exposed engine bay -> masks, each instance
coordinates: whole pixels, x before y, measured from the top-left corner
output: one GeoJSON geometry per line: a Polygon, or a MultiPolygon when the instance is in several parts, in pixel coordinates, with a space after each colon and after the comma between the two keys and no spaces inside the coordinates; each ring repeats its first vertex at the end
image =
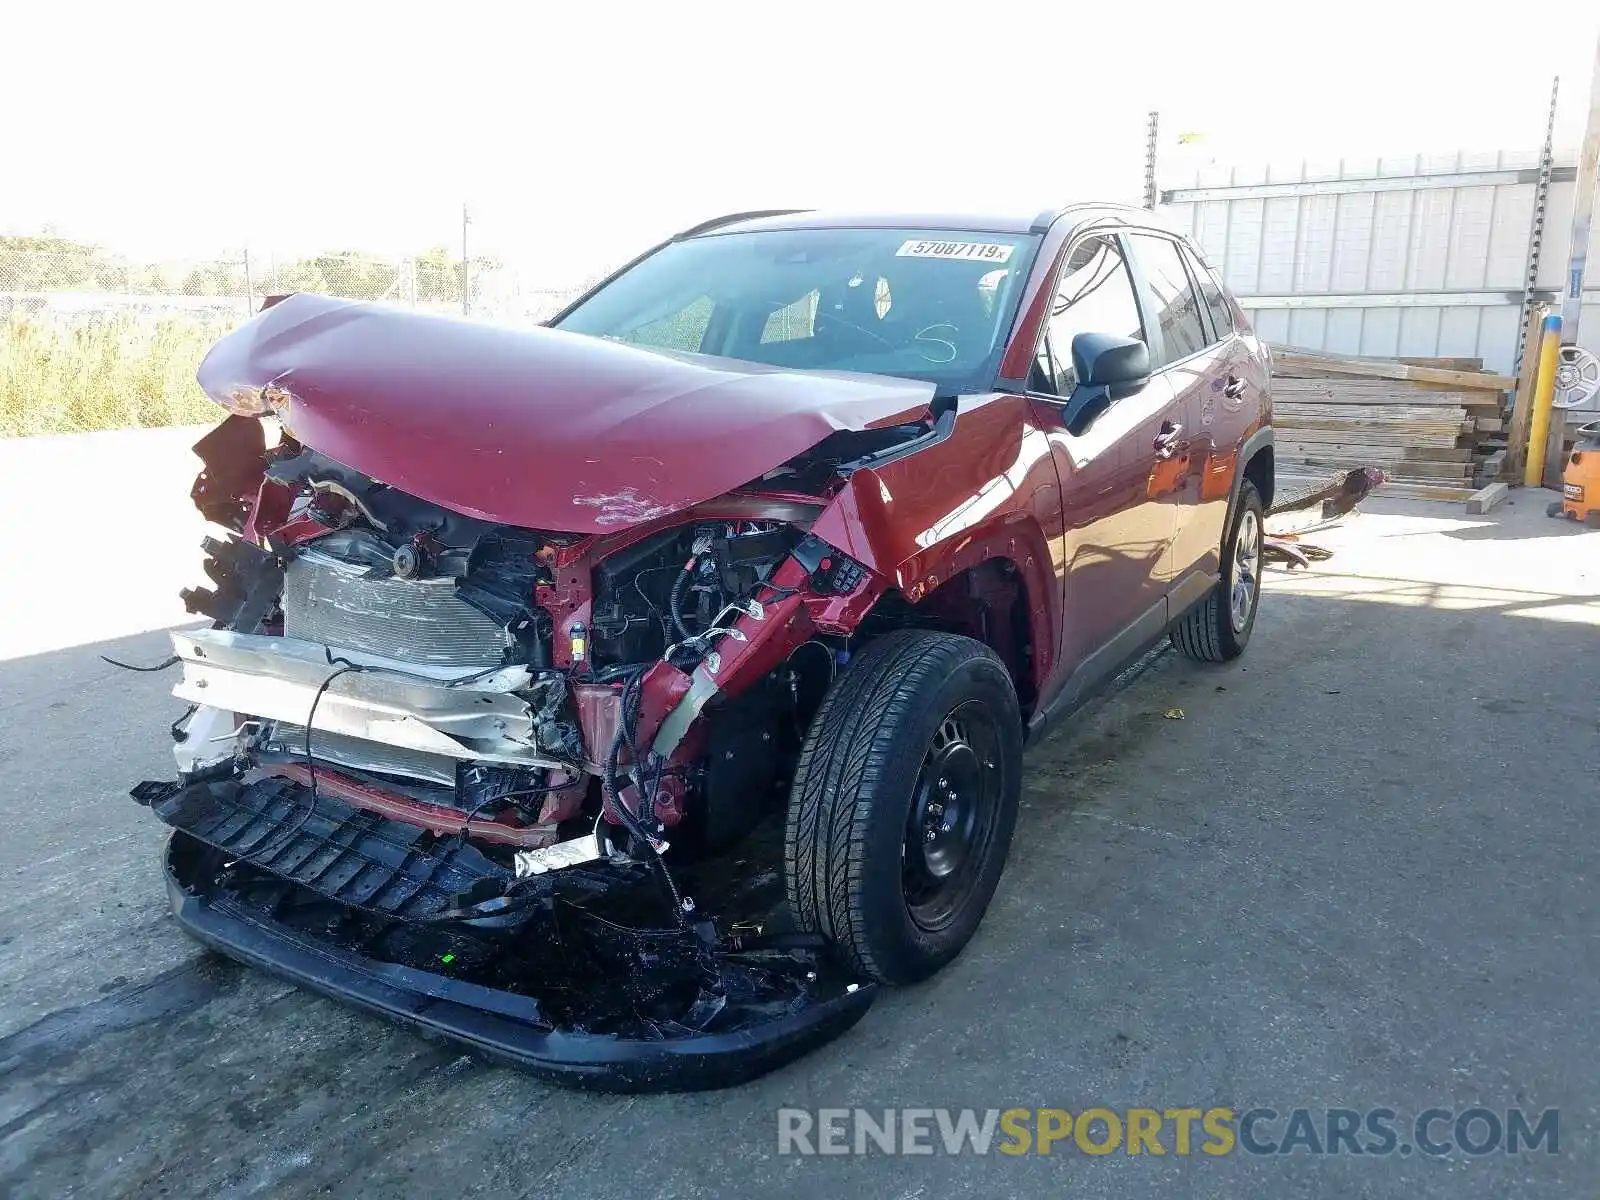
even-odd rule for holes
{"type": "MultiPolygon", "coordinates": [[[[764,1070],[859,1018],[873,990],[835,968],[817,939],[784,931],[776,851],[730,865],[725,857],[776,816],[808,721],[849,652],[849,632],[881,591],[865,569],[807,532],[832,473],[805,459],[779,471],[785,490],[732,494],[672,518],[604,535],[535,530],[470,517],[355,472],[285,435],[269,449],[259,420],[235,415],[201,442],[195,503],[230,535],[206,540],[208,587],[185,591],[186,605],[213,625],[172,634],[186,716],[173,726],[178,780],[140,785],[133,794],[173,828],[168,873],[193,933],[222,911],[291,936],[323,936],[319,951],[433,976],[431,996],[453,983],[515,995],[536,1029],[654,1045],[666,1038],[738,1038],[743,1066],[618,1068],[592,1077],[556,1056],[505,1050],[521,1061],[602,1086],[711,1086],[764,1070]],[[771,1033],[778,1059],[746,1053],[771,1033]]],[[[867,449],[895,440],[877,430],[867,449]]]]}

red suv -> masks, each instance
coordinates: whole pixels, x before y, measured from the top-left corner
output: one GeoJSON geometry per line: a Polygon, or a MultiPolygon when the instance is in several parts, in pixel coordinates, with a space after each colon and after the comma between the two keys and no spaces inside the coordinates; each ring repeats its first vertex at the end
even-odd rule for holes
{"type": "Polygon", "coordinates": [[[309,295],[283,297],[215,347],[200,382],[232,415],[199,444],[198,507],[231,535],[207,541],[212,585],[185,594],[213,626],[173,633],[188,718],[174,727],[179,778],[134,789],[173,829],[166,865],[177,914],[194,934],[236,956],[565,1077],[618,1087],[695,1086],[742,1078],[802,1051],[857,1019],[878,984],[920,980],[954,958],[975,932],[1001,875],[1017,812],[1024,746],[1158,637],[1210,662],[1239,656],[1256,619],[1263,515],[1274,485],[1266,350],[1190,242],[1140,210],[1090,204],[1029,218],[748,213],[702,224],[641,255],[539,329],[514,329],[309,295]]]}

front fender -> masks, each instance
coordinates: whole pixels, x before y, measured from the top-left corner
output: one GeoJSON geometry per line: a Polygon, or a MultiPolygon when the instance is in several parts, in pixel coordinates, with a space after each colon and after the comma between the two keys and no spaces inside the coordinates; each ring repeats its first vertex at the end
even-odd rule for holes
{"type": "Polygon", "coordinates": [[[999,394],[964,400],[953,435],[903,458],[855,471],[812,526],[812,533],[862,563],[914,603],[954,576],[991,559],[1006,559],[1017,567],[1027,590],[1033,658],[1029,667],[1039,688],[1054,666],[1060,603],[1050,531],[1060,529],[1061,494],[1047,436],[1033,424],[1025,398],[999,394]]]}

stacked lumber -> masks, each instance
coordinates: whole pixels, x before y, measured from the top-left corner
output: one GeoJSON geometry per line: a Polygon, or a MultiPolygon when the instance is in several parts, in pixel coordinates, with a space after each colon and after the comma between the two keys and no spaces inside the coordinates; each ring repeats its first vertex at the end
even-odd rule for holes
{"type": "Polygon", "coordinates": [[[1478,359],[1387,359],[1345,358],[1274,346],[1273,387],[1277,473],[1290,478],[1325,476],[1336,470],[1371,465],[1383,470],[1392,490],[1444,499],[1466,499],[1482,479],[1493,479],[1504,457],[1503,393],[1516,385],[1514,380],[1482,371],[1478,359]]]}

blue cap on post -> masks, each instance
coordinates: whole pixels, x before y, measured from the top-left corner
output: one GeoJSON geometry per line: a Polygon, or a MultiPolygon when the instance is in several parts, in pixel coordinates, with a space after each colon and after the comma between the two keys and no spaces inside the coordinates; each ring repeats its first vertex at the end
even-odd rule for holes
{"type": "Polygon", "coordinates": [[[1559,333],[1562,323],[1562,319],[1560,313],[1548,313],[1543,320],[1543,331],[1546,333],[1559,333]]]}

